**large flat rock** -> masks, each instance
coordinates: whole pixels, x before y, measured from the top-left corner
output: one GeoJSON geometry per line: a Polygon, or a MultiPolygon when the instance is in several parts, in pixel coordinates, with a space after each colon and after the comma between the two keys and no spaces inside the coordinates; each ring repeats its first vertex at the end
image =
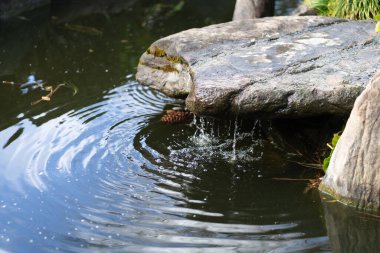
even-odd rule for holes
{"type": "Polygon", "coordinates": [[[187,96],[186,103],[188,108],[196,114],[214,115],[227,113],[236,114],[253,114],[274,117],[300,117],[324,114],[348,114],[352,108],[355,100],[365,87],[372,76],[380,66],[380,35],[375,33],[375,21],[351,21],[318,16],[292,17],[277,17],[237,21],[184,31],[161,39],[153,43],[140,59],[136,77],[139,82],[160,90],[170,96],[179,97],[187,96]]]}

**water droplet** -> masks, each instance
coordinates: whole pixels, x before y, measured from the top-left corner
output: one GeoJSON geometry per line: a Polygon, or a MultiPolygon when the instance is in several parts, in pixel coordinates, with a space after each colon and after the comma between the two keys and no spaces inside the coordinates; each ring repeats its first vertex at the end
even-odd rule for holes
{"type": "Polygon", "coordinates": [[[23,113],[19,113],[21,114],[17,115],[18,120],[19,119],[24,117],[26,115],[23,113]]]}

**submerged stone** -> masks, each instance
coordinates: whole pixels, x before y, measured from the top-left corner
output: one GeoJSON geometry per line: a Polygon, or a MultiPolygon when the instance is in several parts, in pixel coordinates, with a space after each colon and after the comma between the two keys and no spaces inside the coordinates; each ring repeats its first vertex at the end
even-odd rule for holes
{"type": "Polygon", "coordinates": [[[253,114],[274,117],[300,117],[324,114],[349,114],[356,98],[366,86],[370,78],[380,66],[380,36],[375,33],[375,21],[353,21],[318,16],[301,17],[291,16],[235,21],[181,32],[161,39],[153,43],[142,56],[138,65],[137,80],[174,97],[187,97],[186,104],[193,113],[206,115],[231,114],[253,114]]]}

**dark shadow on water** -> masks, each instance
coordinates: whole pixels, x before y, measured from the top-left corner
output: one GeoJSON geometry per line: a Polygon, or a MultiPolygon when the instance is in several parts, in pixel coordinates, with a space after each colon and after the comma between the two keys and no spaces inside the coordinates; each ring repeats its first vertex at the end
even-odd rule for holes
{"type": "Polygon", "coordinates": [[[333,252],[338,252],[353,253],[360,252],[373,253],[380,252],[380,218],[379,214],[364,213],[339,203],[325,195],[321,195],[323,200],[322,202],[327,230],[330,240],[330,244],[333,252]]]}

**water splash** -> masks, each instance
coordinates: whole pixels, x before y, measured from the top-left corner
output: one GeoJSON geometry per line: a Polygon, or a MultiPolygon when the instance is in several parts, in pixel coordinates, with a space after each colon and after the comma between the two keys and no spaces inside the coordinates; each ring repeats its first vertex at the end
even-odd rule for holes
{"type": "MultiPolygon", "coordinates": [[[[215,139],[216,135],[215,137],[213,130],[209,133],[207,133],[207,120],[203,117],[199,117],[199,122],[198,124],[197,116],[194,116],[193,123],[192,123],[196,128],[194,134],[191,138],[191,140],[195,145],[203,147],[209,145],[211,145],[215,139]]],[[[210,129],[213,129],[213,124],[212,122],[212,128],[210,129]]]]}
{"type": "Polygon", "coordinates": [[[238,131],[238,115],[235,119],[234,130],[233,136],[232,153],[232,161],[236,161],[237,160],[236,153],[236,147],[238,131]]]}

